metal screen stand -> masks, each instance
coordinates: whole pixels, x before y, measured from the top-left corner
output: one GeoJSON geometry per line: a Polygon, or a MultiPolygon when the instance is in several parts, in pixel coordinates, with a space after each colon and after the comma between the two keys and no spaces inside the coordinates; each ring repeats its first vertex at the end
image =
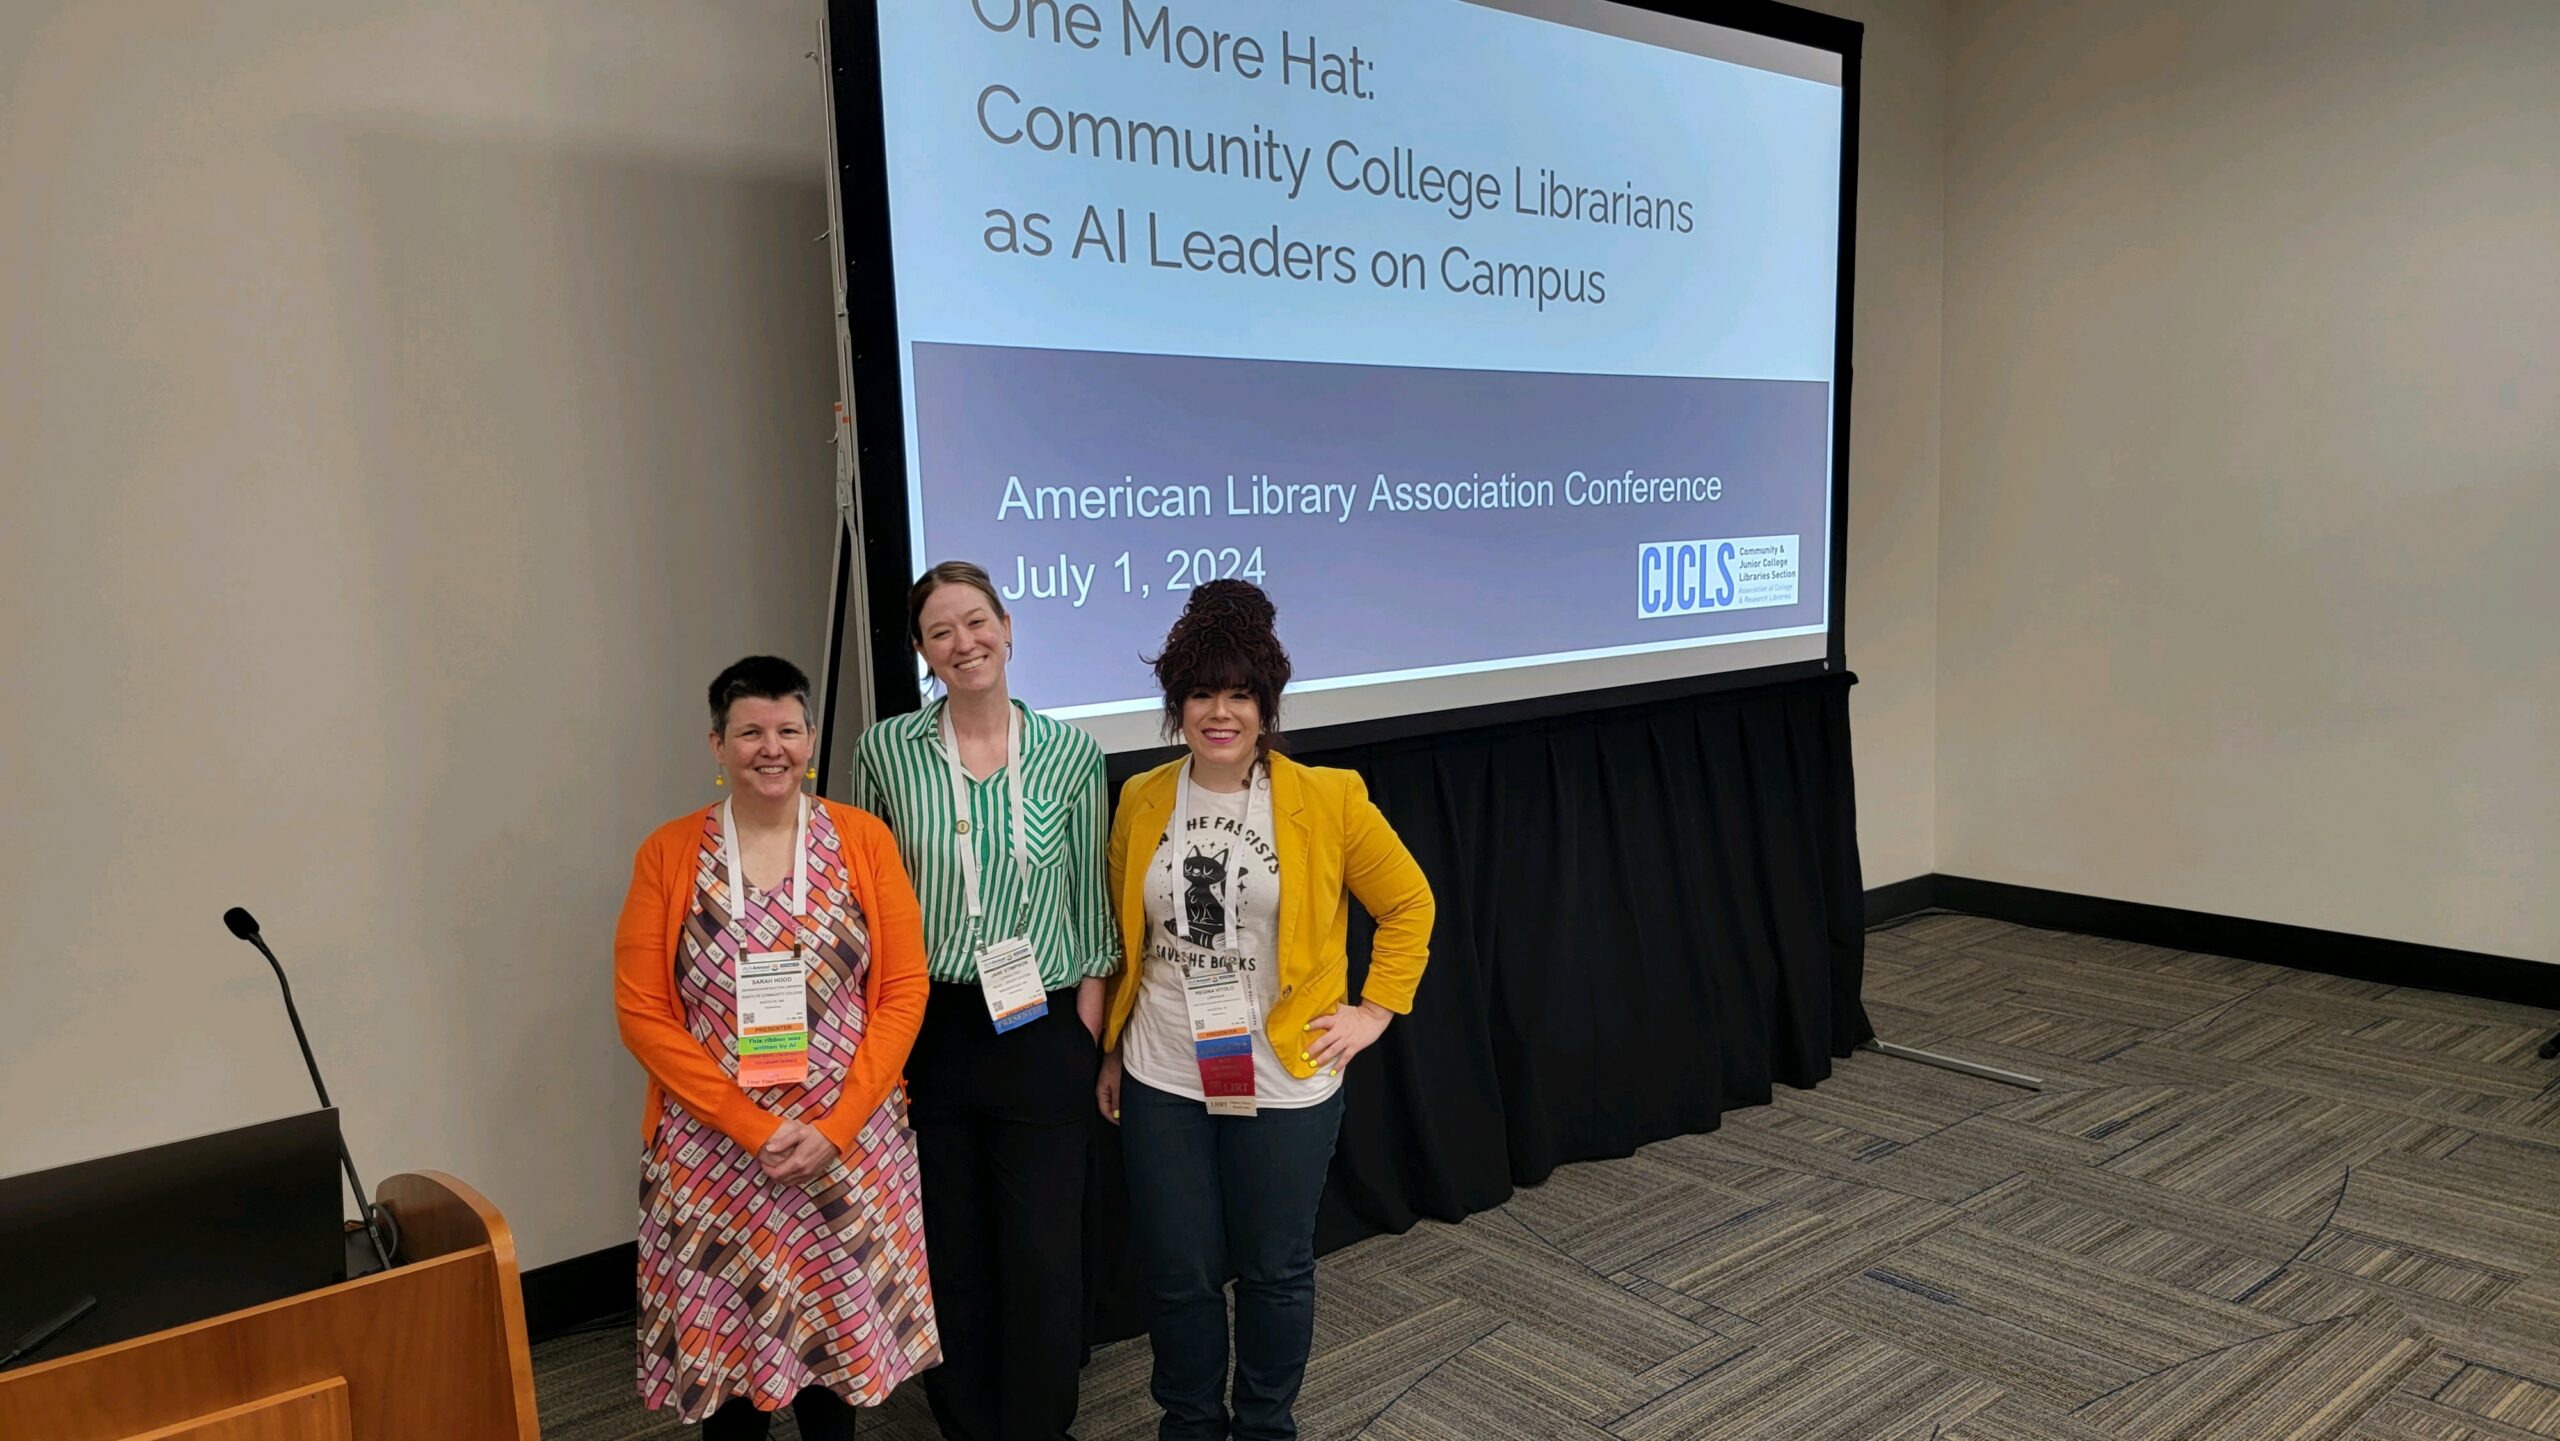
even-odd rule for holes
{"type": "MultiPolygon", "coordinates": [[[[827,155],[828,231],[823,237],[830,245],[839,395],[834,414],[834,498],[838,521],[818,694],[817,793],[827,797],[834,782],[835,745],[845,674],[843,655],[848,633],[869,645],[868,589],[856,502],[857,471],[846,255],[842,230],[841,164],[836,145],[834,78],[830,36],[821,20],[816,50],[808,57],[817,62],[829,121],[827,155]]],[[[858,715],[865,726],[874,718],[875,705],[868,654],[852,670],[858,715]]]]}
{"type": "Polygon", "coordinates": [[[2038,1092],[2045,1088],[2041,1079],[1957,1058],[1877,1040],[1870,1040],[1861,1047],[1887,1056],[2038,1092]]]}

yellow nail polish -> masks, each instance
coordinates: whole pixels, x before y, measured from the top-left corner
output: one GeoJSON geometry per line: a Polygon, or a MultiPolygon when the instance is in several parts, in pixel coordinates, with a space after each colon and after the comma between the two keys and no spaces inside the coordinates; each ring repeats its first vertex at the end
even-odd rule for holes
{"type": "Polygon", "coordinates": [[[1311,1061],[1311,1053],[1302,1050],[1300,1059],[1303,1061],[1311,1061]]]}

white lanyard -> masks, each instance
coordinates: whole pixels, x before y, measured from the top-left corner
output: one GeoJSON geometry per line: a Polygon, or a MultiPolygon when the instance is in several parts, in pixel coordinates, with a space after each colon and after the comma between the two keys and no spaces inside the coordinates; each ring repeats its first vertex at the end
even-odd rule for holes
{"type": "MultiPolygon", "coordinates": [[[[945,752],[954,803],[956,847],[963,875],[967,914],[974,923],[983,915],[980,868],[971,830],[970,779],[962,763],[946,699],[938,719],[939,733],[945,752]]],[[[1029,867],[1025,815],[1020,776],[1020,715],[1008,701],[1005,774],[1010,815],[1011,848],[1019,884],[1029,867]]]]}
{"type": "MultiPolygon", "coordinates": [[[[1172,887],[1169,911],[1183,939],[1197,946],[1187,908],[1183,903],[1183,858],[1187,852],[1191,761],[1186,757],[1177,776],[1177,799],[1172,822],[1174,842],[1172,887]]],[[[1236,949],[1243,924],[1236,892],[1236,877],[1244,868],[1244,858],[1237,855],[1223,871],[1221,902],[1225,928],[1211,949],[1236,949]]],[[[1256,827],[1257,809],[1267,814],[1269,803],[1267,777],[1259,765],[1248,772],[1245,786],[1247,798],[1244,828],[1248,836],[1268,834],[1268,826],[1256,827]]]]}
{"type": "MultiPolygon", "coordinates": [[[[726,869],[730,902],[730,930],[743,937],[749,909],[745,879],[739,856],[733,799],[724,799],[721,817],[723,859],[726,869]]],[[[799,794],[793,845],[793,886],[791,898],[791,915],[796,926],[806,914],[806,847],[809,819],[809,808],[806,793],[799,794]]]]}

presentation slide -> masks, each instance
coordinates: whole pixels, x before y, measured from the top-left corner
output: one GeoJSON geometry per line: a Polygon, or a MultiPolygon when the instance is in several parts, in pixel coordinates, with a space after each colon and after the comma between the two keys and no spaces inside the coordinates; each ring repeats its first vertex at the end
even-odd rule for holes
{"type": "Polygon", "coordinates": [[[1150,656],[1193,585],[1237,575],[1271,592],[1297,669],[1288,722],[1295,728],[1821,658],[1827,648],[1843,90],[1837,54],[1595,0],[909,0],[879,8],[881,86],[907,467],[906,487],[914,567],[963,558],[987,567],[1018,618],[1014,693],[1122,748],[1158,743],[1150,656]]]}

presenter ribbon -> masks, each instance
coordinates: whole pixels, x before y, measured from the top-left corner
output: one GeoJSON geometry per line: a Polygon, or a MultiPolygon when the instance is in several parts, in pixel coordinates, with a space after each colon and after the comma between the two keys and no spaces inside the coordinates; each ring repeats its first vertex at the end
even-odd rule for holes
{"type": "MultiPolygon", "coordinates": [[[[1242,967],[1222,965],[1214,958],[1199,966],[1185,962],[1184,991],[1203,1095],[1212,1115],[1254,1116],[1257,1112],[1252,1035],[1261,1018],[1256,1014],[1251,990],[1242,967]]],[[[1184,941],[1199,947],[1181,892],[1182,857],[1189,848],[1190,761],[1186,758],[1177,779],[1177,801],[1172,820],[1176,878],[1166,906],[1184,941]]],[[[1204,950],[1234,952],[1242,927],[1241,901],[1234,878],[1241,865],[1226,871],[1221,891],[1222,930],[1204,950]]],[[[1258,767],[1247,777],[1246,830],[1252,834],[1268,834],[1268,776],[1258,767]]]]}
{"type": "Polygon", "coordinates": [[[1213,964],[1187,969],[1184,990],[1194,1035],[1195,1055],[1206,1105],[1211,1115],[1257,1115],[1252,1033],[1256,1019],[1249,988],[1241,971],[1221,968],[1213,964]]]}
{"type": "Polygon", "coordinates": [[[735,980],[738,1081],[744,1089],[805,1084],[808,1074],[809,1043],[807,985],[811,956],[802,934],[807,907],[807,843],[810,808],[805,794],[799,798],[794,835],[789,938],[805,942],[793,950],[749,952],[747,920],[749,901],[737,844],[733,801],[724,801],[721,816],[722,842],[730,915],[729,930],[738,958],[735,980]]]}

